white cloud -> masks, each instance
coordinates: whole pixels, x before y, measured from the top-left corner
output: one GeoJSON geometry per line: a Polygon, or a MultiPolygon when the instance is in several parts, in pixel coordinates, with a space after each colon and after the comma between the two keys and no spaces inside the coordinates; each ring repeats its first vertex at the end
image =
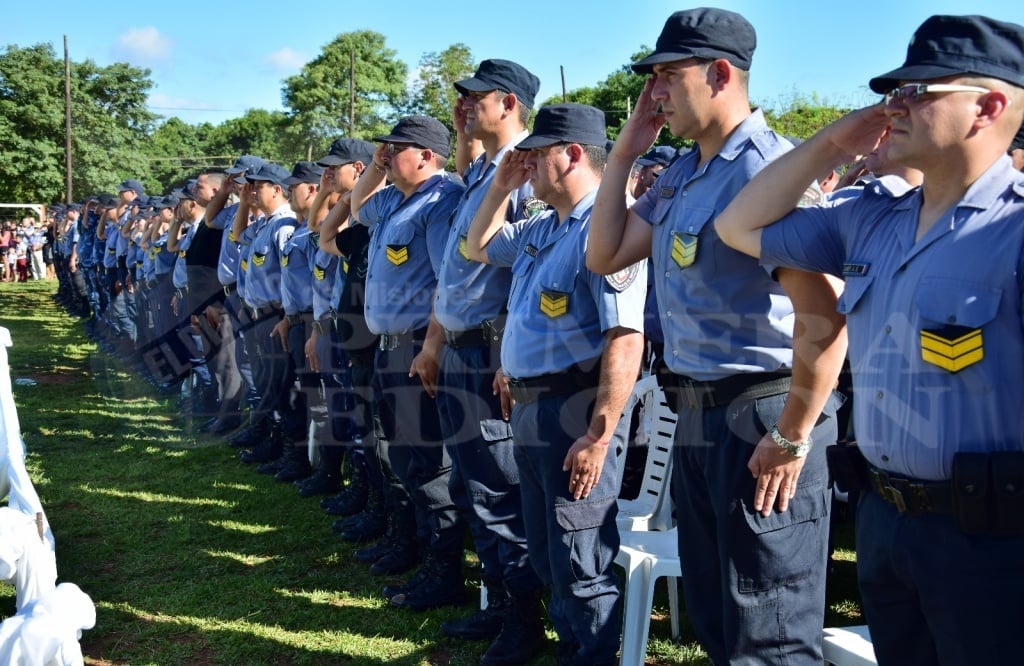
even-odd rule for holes
{"type": "Polygon", "coordinates": [[[303,65],[307,62],[306,56],[287,47],[284,47],[268,55],[264,58],[264,62],[268,64],[274,69],[283,74],[287,73],[289,74],[301,69],[303,65]]]}
{"type": "Polygon", "coordinates": [[[172,40],[162,34],[155,28],[151,26],[139,28],[130,28],[118,37],[113,50],[116,58],[127,60],[133,64],[148,64],[170,60],[173,44],[172,40]]]}

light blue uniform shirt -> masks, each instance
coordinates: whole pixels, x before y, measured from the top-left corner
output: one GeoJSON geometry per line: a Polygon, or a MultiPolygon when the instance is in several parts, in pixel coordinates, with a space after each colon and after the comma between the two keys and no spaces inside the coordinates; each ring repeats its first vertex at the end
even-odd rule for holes
{"type": "Polygon", "coordinates": [[[435,296],[437,277],[449,231],[449,219],[466,187],[445,171],[426,180],[408,199],[395,186],[388,186],[373,196],[359,210],[359,221],[370,228],[369,263],[366,282],[367,293],[363,310],[369,330],[376,334],[398,334],[410,332],[428,325],[435,296]]]}
{"type": "Polygon", "coordinates": [[[249,225],[243,234],[240,242],[243,247],[240,262],[247,259],[245,266],[244,299],[249,306],[258,308],[281,304],[281,259],[285,244],[295,230],[296,221],[292,210],[288,204],[283,204],[268,217],[261,218],[249,225]]]}
{"type": "Polygon", "coordinates": [[[187,268],[185,255],[191,244],[193,238],[197,229],[197,223],[189,223],[185,228],[185,234],[179,239],[178,246],[178,250],[172,272],[172,283],[175,288],[182,289],[188,287],[187,276],[187,268]]]}
{"type": "Polygon", "coordinates": [[[234,218],[239,204],[235,203],[224,208],[213,220],[213,228],[222,230],[223,236],[218,263],[217,274],[219,282],[225,286],[234,284],[237,279],[240,254],[240,247],[237,239],[233,239],[232,228],[234,218]]]}
{"type": "Polygon", "coordinates": [[[313,311],[313,287],[312,270],[313,249],[310,244],[310,233],[308,225],[303,222],[285,243],[281,258],[282,279],[281,288],[281,301],[286,314],[291,315],[313,311]]]}
{"type": "Polygon", "coordinates": [[[525,221],[503,227],[486,246],[488,260],[497,265],[511,267],[513,276],[508,305],[508,317],[502,342],[501,361],[504,374],[514,378],[526,378],[567,370],[574,364],[592,365],[604,350],[604,333],[615,326],[642,332],[646,286],[646,262],[641,262],[618,274],[606,277],[594,274],[586,268],[585,257],[591,211],[596,197],[596,189],[584,197],[572,210],[568,219],[560,224],[556,210],[549,209],[525,221]]]}
{"type": "Polygon", "coordinates": [[[338,298],[340,297],[340,289],[335,289],[345,282],[339,268],[341,262],[337,256],[318,249],[319,234],[311,234],[310,241],[312,246],[317,248],[314,257],[312,272],[313,312],[315,318],[319,319],[330,311],[337,309],[338,298]]]}
{"type": "MultiPolygon", "coordinates": [[[[497,168],[506,153],[529,135],[524,131],[499,150],[493,161],[486,161],[486,154],[480,155],[466,171],[464,178],[467,188],[454,214],[438,279],[437,297],[434,306],[434,316],[446,330],[459,332],[478,327],[485,321],[493,320],[505,311],[511,280],[511,272],[506,268],[475,262],[469,259],[465,249],[466,236],[474,215],[490,186],[497,168]]],[[[506,221],[510,223],[529,218],[524,206],[532,200],[532,186],[527,184],[513,192],[506,215],[506,221]]]]}
{"type": "Polygon", "coordinates": [[[1024,323],[1021,282],[1024,277],[1024,178],[1004,155],[984,173],[919,242],[915,238],[922,199],[919,188],[904,194],[884,181],[867,186],[860,197],[843,197],[821,207],[800,208],[764,231],[761,261],[843,276],[846,286],[838,307],[847,317],[855,395],[854,418],[857,440],[869,462],[884,470],[924,480],[950,479],[953,454],[959,451],[1024,451],[1024,323]]]}
{"type": "Polygon", "coordinates": [[[698,168],[700,152],[697,148],[681,156],[663,170],[653,186],[631,208],[652,226],[652,267],[664,338],[665,363],[673,372],[700,381],[716,380],[739,373],[773,372],[792,367],[793,306],[777,282],[755,260],[726,246],[714,231],[713,221],[745,184],[768,163],[793,147],[767,127],[760,109],[744,120],[731,134],[718,154],[698,168]]]}
{"type": "Polygon", "coordinates": [[[116,257],[123,257],[127,255],[129,243],[128,239],[121,235],[121,231],[124,225],[129,224],[128,219],[131,215],[131,206],[129,205],[119,219],[118,223],[118,227],[116,235],[116,257]]]}
{"type": "Polygon", "coordinates": [[[150,254],[153,258],[155,267],[154,271],[157,276],[165,276],[170,273],[174,265],[177,255],[167,250],[166,246],[168,233],[164,232],[157,237],[151,244],[150,254]]]}
{"type": "Polygon", "coordinates": [[[117,256],[117,239],[121,231],[114,222],[108,221],[105,232],[106,238],[104,247],[103,266],[106,268],[115,268],[117,264],[116,260],[117,256]]]}

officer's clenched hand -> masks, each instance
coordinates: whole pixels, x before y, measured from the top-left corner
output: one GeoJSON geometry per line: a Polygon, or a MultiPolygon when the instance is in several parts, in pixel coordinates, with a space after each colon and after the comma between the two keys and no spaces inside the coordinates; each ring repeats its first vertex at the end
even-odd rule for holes
{"type": "Polygon", "coordinates": [[[492,384],[493,394],[499,396],[500,400],[503,420],[509,421],[511,409],[514,403],[509,387],[508,377],[503,372],[500,367],[496,372],[492,384]]]}
{"type": "Polygon", "coordinates": [[[276,336],[280,339],[282,347],[285,352],[289,352],[288,337],[289,324],[286,319],[281,319],[274,327],[269,335],[272,338],[276,336]]]}
{"type": "Polygon", "coordinates": [[[416,355],[412,362],[409,373],[409,377],[418,376],[427,394],[432,398],[436,397],[436,385],[439,368],[439,364],[438,355],[430,346],[425,344],[421,352],[416,355]]]}
{"type": "Polygon", "coordinates": [[[600,479],[605,459],[608,449],[608,442],[599,441],[585,433],[583,437],[577,439],[569,450],[563,462],[563,471],[569,471],[569,493],[573,495],[574,499],[587,498],[600,479]]]}
{"type": "Polygon", "coordinates": [[[799,476],[806,458],[795,456],[779,447],[767,433],[758,443],[748,463],[748,468],[756,480],[754,502],[754,509],[764,516],[769,516],[775,504],[780,512],[787,511],[789,500],[795,495],[799,476]]]}

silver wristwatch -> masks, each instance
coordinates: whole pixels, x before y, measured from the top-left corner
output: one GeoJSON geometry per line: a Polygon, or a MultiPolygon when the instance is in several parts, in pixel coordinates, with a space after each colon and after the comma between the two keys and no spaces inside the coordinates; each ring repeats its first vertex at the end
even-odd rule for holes
{"type": "Polygon", "coordinates": [[[812,444],[812,440],[809,435],[806,440],[799,442],[793,442],[784,437],[780,432],[777,423],[772,429],[770,434],[775,444],[787,452],[797,457],[805,457],[811,449],[812,444]]]}

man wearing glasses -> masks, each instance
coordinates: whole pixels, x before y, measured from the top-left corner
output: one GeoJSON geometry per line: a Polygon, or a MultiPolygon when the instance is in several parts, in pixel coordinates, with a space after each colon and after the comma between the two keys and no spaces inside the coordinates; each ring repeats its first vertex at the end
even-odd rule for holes
{"type": "Polygon", "coordinates": [[[664,338],[664,361],[673,375],[679,415],[673,461],[673,495],[677,509],[684,593],[697,636],[715,664],[747,659],[759,663],[820,664],[830,500],[824,448],[837,437],[835,383],[846,351],[841,319],[835,312],[835,291],[824,276],[763,266],[722,244],[713,227],[714,218],[753,175],[791,146],[767,127],[762,111],[751,111],[746,87],[756,41],[753,27],[740,15],[716,8],[676,12],[668,19],[651,55],[633,65],[635,71],[652,75],[612,150],[594,209],[587,266],[609,274],[650,255],[664,338]],[[674,136],[695,140],[694,149],[675,159],[631,208],[626,207],[624,188],[634,160],[651,146],[665,123],[674,136]]]}
{"type": "Polygon", "coordinates": [[[431,606],[461,603],[465,597],[461,563],[465,525],[459,518],[448,488],[452,463],[443,444],[435,398],[439,359],[444,342],[443,331],[431,314],[451,215],[465,188],[459,180],[444,170],[451,151],[450,132],[437,119],[415,115],[402,118],[388,135],[373,138],[378,145],[369,168],[365,170],[351,193],[352,217],[370,230],[364,313],[368,329],[381,337],[375,360],[374,393],[383,432],[379,454],[386,482],[385,496],[389,514],[406,524],[411,511],[415,514],[416,538],[411,540],[402,527],[403,538],[371,565],[372,573],[395,576],[414,567],[424,555],[420,569],[403,585],[384,587],[385,596],[402,599],[421,582],[432,578],[445,593],[432,598],[429,606],[405,604],[419,611],[431,606]],[[386,176],[392,184],[379,190],[386,176]]]}
{"type": "Polygon", "coordinates": [[[1005,154],[1024,117],[1024,27],[979,16],[932,16],[916,30],[902,67],[870,80],[872,91],[885,94],[884,102],[856,111],[826,128],[755,178],[715,223],[724,241],[770,265],[786,265],[845,277],[846,287],[838,308],[849,320],[851,361],[856,395],[854,419],[862,458],[859,471],[864,490],[857,514],[857,568],[865,612],[879,664],[1007,664],[1020,660],[1020,599],[1024,589],[1024,495],[1024,423],[1021,369],[1024,365],[1024,329],[1021,316],[1024,233],[1024,179],[1005,154]],[[889,158],[923,172],[923,185],[899,196],[869,184],[860,194],[815,207],[791,210],[800,192],[817,172],[873,150],[887,131],[889,158]]]}

